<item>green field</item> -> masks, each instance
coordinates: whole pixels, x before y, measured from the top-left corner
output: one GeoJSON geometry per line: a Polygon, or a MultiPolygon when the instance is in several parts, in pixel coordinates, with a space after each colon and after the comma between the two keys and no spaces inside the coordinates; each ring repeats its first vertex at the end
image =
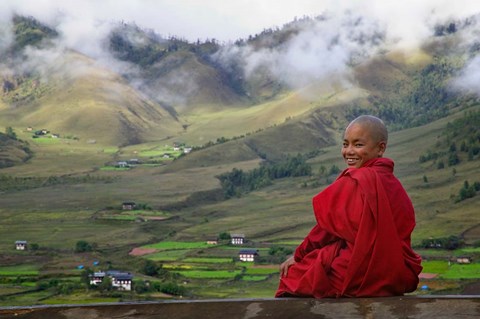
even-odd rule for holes
{"type": "Polygon", "coordinates": [[[25,264],[21,264],[23,265],[11,266],[0,266],[0,276],[36,276],[40,273],[39,272],[38,266],[31,265],[25,264]]]}

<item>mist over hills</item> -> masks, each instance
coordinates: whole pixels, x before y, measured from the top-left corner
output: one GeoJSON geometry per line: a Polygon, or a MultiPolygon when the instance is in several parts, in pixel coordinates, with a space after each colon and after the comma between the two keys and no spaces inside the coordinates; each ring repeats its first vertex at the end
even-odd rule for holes
{"type": "MultiPolygon", "coordinates": [[[[279,28],[267,29],[247,39],[239,39],[233,43],[220,43],[214,39],[192,43],[179,37],[164,38],[150,30],[122,22],[114,24],[102,40],[95,56],[87,56],[70,49],[55,27],[44,24],[32,17],[14,16],[3,33],[1,74],[3,94],[0,109],[2,125],[20,127],[44,127],[70,135],[114,145],[126,145],[175,137],[183,139],[194,145],[201,145],[221,137],[234,137],[269,127],[286,124],[286,119],[296,118],[296,123],[309,123],[320,131],[336,130],[325,123],[317,124],[315,114],[328,112],[327,117],[340,116],[340,126],[353,116],[363,112],[378,114],[393,128],[419,125],[443,116],[465,99],[475,99],[475,79],[477,43],[471,35],[477,27],[475,16],[463,21],[450,21],[432,26],[432,37],[420,47],[404,50],[386,38],[382,25],[347,11],[344,15],[297,19],[279,28]],[[233,111],[236,124],[229,123],[221,113],[233,111]],[[205,122],[195,120],[198,115],[213,115],[205,122]],[[342,111],[332,109],[341,107],[342,111]]],[[[299,130],[290,122],[281,130],[299,130]]]]}

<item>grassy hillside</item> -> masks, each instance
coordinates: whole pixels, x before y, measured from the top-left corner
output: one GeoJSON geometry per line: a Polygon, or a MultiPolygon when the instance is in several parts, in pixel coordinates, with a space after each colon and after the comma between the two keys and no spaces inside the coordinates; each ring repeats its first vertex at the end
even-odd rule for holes
{"type": "MultiPolygon", "coordinates": [[[[142,166],[126,171],[99,171],[98,168],[110,158],[123,154],[122,158],[138,155],[142,147],[121,149],[113,155],[96,145],[85,146],[80,143],[31,144],[37,156],[30,164],[3,169],[1,173],[11,176],[57,176],[61,175],[78,176],[78,181],[63,185],[43,187],[18,191],[11,190],[3,194],[2,201],[4,209],[25,211],[46,209],[58,211],[79,209],[96,211],[109,206],[116,206],[123,201],[132,200],[158,207],[168,206],[185,201],[191,194],[219,189],[219,181],[214,177],[233,168],[251,170],[258,165],[260,157],[248,147],[250,137],[245,137],[188,154],[165,166],[152,167],[142,166]],[[95,178],[81,180],[86,173],[95,178]],[[59,194],[53,197],[46,194],[59,194]]],[[[461,155],[462,161],[457,165],[438,170],[434,163],[421,163],[419,159],[427,150],[426,145],[435,145],[448,123],[462,116],[460,112],[428,125],[392,133],[386,155],[396,160],[396,173],[405,185],[417,209],[418,227],[414,237],[416,241],[433,236],[458,235],[474,225],[478,196],[458,203],[453,201],[466,179],[472,183],[480,180],[478,158],[469,161],[466,154],[461,155]]],[[[315,175],[311,177],[301,177],[275,182],[273,186],[238,199],[232,199],[203,207],[196,204],[176,213],[187,216],[189,227],[177,234],[215,235],[219,229],[234,230],[243,227],[237,219],[251,221],[258,230],[250,235],[260,240],[285,239],[293,236],[290,228],[302,228],[296,234],[300,236],[307,222],[311,221],[310,202],[311,196],[325,186],[325,179],[319,175],[321,165],[329,168],[333,165],[344,167],[339,155],[339,134],[331,136],[335,145],[322,148],[318,156],[310,160],[315,175]],[[297,217],[302,219],[298,226],[293,226],[296,222],[289,222],[284,231],[274,229],[283,227],[280,221],[277,226],[261,221],[284,215],[285,219],[293,212],[301,213],[297,217]],[[209,223],[195,224],[205,217],[209,219],[209,223]],[[208,218],[210,212],[215,212],[215,218],[208,218]]]]}
{"type": "Polygon", "coordinates": [[[3,168],[17,165],[25,162],[29,160],[32,156],[32,152],[29,147],[28,143],[17,139],[16,134],[11,127],[6,131],[11,130],[6,134],[0,132],[0,168],[3,168]]]}
{"type": "Polygon", "coordinates": [[[92,60],[73,52],[60,57],[56,62],[56,66],[49,74],[47,79],[40,79],[32,83],[25,81],[20,87],[7,93],[3,98],[8,101],[9,97],[18,95],[20,90],[25,91],[25,95],[31,94],[38,86],[45,86],[44,92],[34,99],[34,103],[29,103],[25,101],[17,107],[4,106],[0,111],[0,125],[11,125],[21,130],[32,126],[34,130],[46,129],[63,137],[68,136],[77,138],[83,142],[94,141],[106,145],[124,145],[140,143],[154,137],[159,139],[172,135],[181,130],[181,124],[159,105],[147,99],[127,84],[122,78],[106,69],[99,67],[92,60]]]}

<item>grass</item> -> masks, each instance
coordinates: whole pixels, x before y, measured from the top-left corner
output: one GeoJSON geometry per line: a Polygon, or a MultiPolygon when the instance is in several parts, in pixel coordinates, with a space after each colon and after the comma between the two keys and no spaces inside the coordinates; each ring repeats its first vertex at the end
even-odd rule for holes
{"type": "Polygon", "coordinates": [[[422,271],[425,273],[443,274],[448,271],[449,267],[448,262],[444,261],[422,261],[422,266],[424,267],[422,271]]]}
{"type": "Polygon", "coordinates": [[[39,272],[38,266],[25,264],[20,264],[22,265],[10,266],[0,266],[0,276],[36,276],[40,273],[39,272]]]}
{"type": "Polygon", "coordinates": [[[248,275],[244,275],[243,277],[242,275],[242,280],[245,281],[263,281],[269,278],[267,277],[269,276],[256,276],[248,275]]]}
{"type": "Polygon", "coordinates": [[[177,249],[175,250],[170,250],[146,255],[145,258],[156,261],[165,262],[173,262],[178,260],[184,257],[190,251],[187,249],[177,249]]]}
{"type": "Polygon", "coordinates": [[[121,167],[109,166],[105,166],[100,168],[101,171],[127,171],[131,169],[130,167],[121,167]]]}
{"type": "Polygon", "coordinates": [[[423,261],[422,264],[424,273],[430,273],[439,274],[440,278],[447,279],[461,280],[462,279],[476,279],[480,278],[480,263],[462,264],[458,264],[450,263],[447,261],[423,261]]]}
{"type": "Polygon", "coordinates": [[[211,245],[210,245],[205,242],[180,242],[164,241],[166,242],[161,242],[153,244],[142,246],[142,248],[154,248],[160,250],[177,250],[194,249],[211,247],[211,245]]]}
{"type": "Polygon", "coordinates": [[[236,276],[241,274],[241,270],[232,271],[224,270],[190,270],[186,271],[178,271],[176,272],[183,276],[188,278],[201,279],[225,279],[223,280],[232,279],[236,277],[236,276]]]}
{"type": "Polygon", "coordinates": [[[441,275],[441,278],[448,279],[456,279],[454,280],[463,279],[476,279],[480,278],[480,263],[473,263],[471,264],[455,264],[451,265],[447,271],[441,275]]]}
{"type": "Polygon", "coordinates": [[[232,258],[222,258],[208,257],[202,258],[194,257],[196,258],[190,257],[192,258],[188,258],[182,259],[182,262],[189,263],[200,263],[200,264],[204,263],[211,264],[215,264],[232,263],[232,258]]]}
{"type": "Polygon", "coordinates": [[[162,211],[146,210],[124,210],[120,211],[110,210],[106,210],[95,214],[95,218],[99,219],[112,220],[116,220],[133,221],[141,219],[145,221],[152,220],[160,220],[168,218],[172,216],[170,213],[162,211]]]}
{"type": "Polygon", "coordinates": [[[103,147],[103,152],[107,154],[114,154],[118,152],[119,150],[119,148],[117,147],[105,147],[104,149],[103,147]]]}
{"type": "Polygon", "coordinates": [[[268,275],[276,273],[279,273],[279,267],[277,265],[267,268],[263,268],[247,267],[245,274],[250,275],[268,275]]]}

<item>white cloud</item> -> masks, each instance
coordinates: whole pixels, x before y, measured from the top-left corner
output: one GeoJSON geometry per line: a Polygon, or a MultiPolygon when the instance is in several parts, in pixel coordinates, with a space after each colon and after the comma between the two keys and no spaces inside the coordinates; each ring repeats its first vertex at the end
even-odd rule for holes
{"type": "Polygon", "coordinates": [[[347,10],[351,10],[387,23],[392,36],[413,38],[424,34],[426,20],[468,15],[480,11],[480,2],[465,0],[401,0],[352,0],[348,1],[328,0],[321,1],[311,0],[240,0],[234,1],[212,0],[83,0],[17,0],[0,3],[1,15],[15,10],[21,13],[34,16],[44,21],[54,21],[61,14],[65,14],[72,20],[77,21],[79,27],[95,21],[114,21],[123,20],[127,22],[135,21],[142,27],[151,28],[160,34],[181,36],[193,41],[197,39],[215,38],[221,41],[235,40],[260,32],[265,28],[280,26],[296,17],[319,15],[327,11],[336,14],[347,10]]]}
{"type": "MultiPolygon", "coordinates": [[[[280,27],[298,17],[306,16],[313,17],[325,14],[331,19],[326,23],[318,23],[313,29],[305,30],[291,40],[283,50],[242,51],[241,55],[245,58],[247,74],[252,71],[262,62],[268,65],[276,77],[284,79],[288,84],[299,84],[312,78],[321,77],[337,71],[342,71],[355,54],[367,54],[377,48],[377,44],[362,43],[357,36],[384,32],[386,44],[400,46],[416,46],[431,35],[435,23],[449,19],[458,19],[480,13],[480,1],[460,0],[352,0],[348,1],[328,0],[240,0],[234,1],[214,0],[30,0],[0,0],[0,50],[12,40],[8,36],[8,19],[13,12],[33,16],[43,22],[55,26],[60,33],[63,47],[72,48],[106,63],[112,62],[108,54],[104,52],[101,42],[109,31],[113,22],[135,22],[139,27],[151,29],[163,36],[174,35],[192,41],[214,39],[227,43],[259,33],[268,28],[280,27]],[[362,22],[353,26],[350,17],[362,22]]],[[[224,52],[224,58],[230,55],[224,52]]]]}
{"type": "Polygon", "coordinates": [[[465,67],[461,75],[452,81],[453,88],[462,91],[469,93],[473,93],[480,97],[480,56],[475,56],[465,67]]]}

